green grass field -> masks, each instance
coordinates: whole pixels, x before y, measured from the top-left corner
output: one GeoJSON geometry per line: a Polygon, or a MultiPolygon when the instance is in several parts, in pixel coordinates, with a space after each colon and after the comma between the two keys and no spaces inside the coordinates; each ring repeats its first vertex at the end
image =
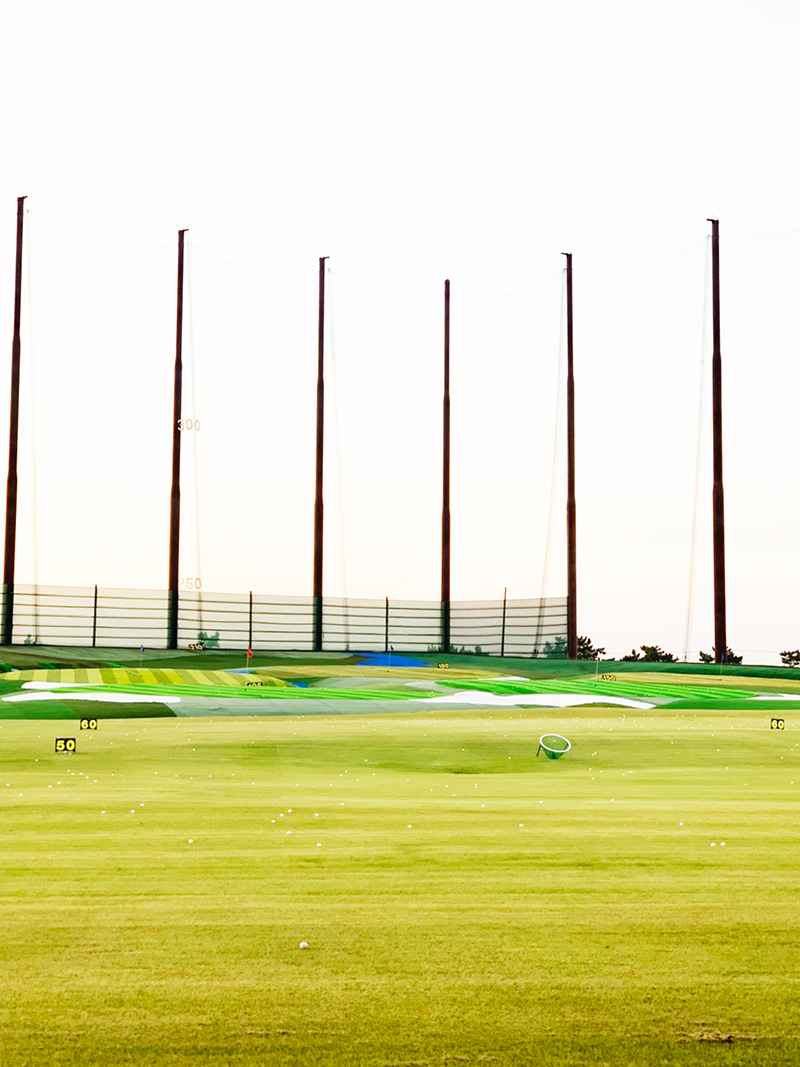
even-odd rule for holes
{"type": "Polygon", "coordinates": [[[608,708],[480,710],[300,717],[101,719],[97,732],[77,731],[75,720],[0,721],[2,996],[0,1000],[0,1062],[5,1067],[52,1064],[233,1065],[636,1064],[796,1064],[800,1059],[800,912],[798,908],[800,739],[789,710],[784,731],[769,730],[769,710],[715,707],[634,712],[608,708]],[[574,750],[559,762],[536,758],[538,736],[547,729],[571,737],[574,750]],[[77,754],[54,754],[55,736],[76,736],[77,754]]]}

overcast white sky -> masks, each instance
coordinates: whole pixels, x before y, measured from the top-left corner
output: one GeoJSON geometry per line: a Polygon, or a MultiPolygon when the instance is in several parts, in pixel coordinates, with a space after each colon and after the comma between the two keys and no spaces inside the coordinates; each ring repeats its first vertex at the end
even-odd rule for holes
{"type": "MultiPolygon", "coordinates": [[[[775,662],[778,650],[799,646],[795,457],[800,320],[797,84],[798,8],[786,2],[572,3],[361,3],[49,2],[33,0],[3,13],[4,58],[0,70],[0,299],[10,351],[15,198],[28,194],[30,241],[23,326],[23,413],[18,580],[159,588],[165,584],[176,230],[189,226],[191,313],[186,402],[204,427],[184,453],[184,562],[209,588],[304,594],[311,590],[316,257],[332,257],[326,587],[332,595],[438,597],[441,298],[443,278],[453,279],[453,592],[457,599],[541,593],[555,427],[563,250],[575,254],[580,631],[619,655],[644,641],[684,653],[702,362],[708,216],[720,217],[723,236],[723,334],[730,643],[751,661],[775,662]],[[33,445],[38,550],[33,553],[33,445]]],[[[712,644],[708,417],[703,431],[692,655],[712,644]]],[[[562,455],[547,592],[564,593],[562,455]]],[[[7,419],[7,378],[0,366],[0,418],[7,419]]]]}

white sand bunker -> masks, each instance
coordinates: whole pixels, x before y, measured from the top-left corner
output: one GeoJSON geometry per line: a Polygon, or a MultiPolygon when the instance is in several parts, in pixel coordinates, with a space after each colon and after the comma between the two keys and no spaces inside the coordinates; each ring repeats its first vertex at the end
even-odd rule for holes
{"type": "Polygon", "coordinates": [[[589,704],[611,705],[646,710],[657,707],[652,703],[604,695],[573,693],[544,693],[510,694],[499,695],[471,690],[458,692],[445,696],[424,698],[424,703],[440,703],[463,704],[482,706],[524,706],[567,707],[589,704]]]}
{"type": "Polygon", "coordinates": [[[2,698],[5,702],[24,702],[54,700],[75,700],[92,702],[131,703],[145,703],[172,704],[181,702],[181,697],[170,695],[129,694],[113,692],[50,692],[36,691],[7,696],[2,698]]]}

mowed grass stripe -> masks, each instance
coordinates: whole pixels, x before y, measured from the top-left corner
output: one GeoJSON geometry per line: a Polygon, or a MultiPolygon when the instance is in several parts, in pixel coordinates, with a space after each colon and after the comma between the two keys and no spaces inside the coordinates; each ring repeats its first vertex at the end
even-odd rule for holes
{"type": "Polygon", "coordinates": [[[622,696],[638,699],[647,699],[649,695],[667,696],[676,699],[699,699],[706,700],[745,699],[755,694],[752,690],[739,690],[731,688],[711,688],[682,683],[651,683],[643,684],[624,682],[604,682],[593,679],[569,681],[552,679],[516,681],[496,681],[477,679],[461,680],[447,677],[436,680],[448,688],[473,689],[502,695],[525,694],[540,692],[566,693],[587,693],[593,695],[622,696]]]}

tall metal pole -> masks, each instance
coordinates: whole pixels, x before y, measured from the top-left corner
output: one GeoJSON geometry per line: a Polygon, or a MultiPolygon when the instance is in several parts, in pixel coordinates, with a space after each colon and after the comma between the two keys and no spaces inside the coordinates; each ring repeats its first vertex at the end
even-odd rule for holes
{"type": "Polygon", "coordinates": [[[252,653],[253,645],[253,594],[250,590],[249,595],[248,631],[248,648],[252,653]]]}
{"type": "Polygon", "coordinates": [[[15,274],[14,317],[12,347],[11,390],[9,437],[9,453],[7,489],[4,561],[2,630],[0,637],[0,644],[7,645],[12,643],[13,625],[17,500],[17,471],[21,338],[20,334],[24,207],[25,196],[17,198],[16,264],[15,274]]]}
{"type": "Polygon", "coordinates": [[[573,258],[571,253],[564,253],[566,261],[567,359],[567,572],[568,607],[567,612],[567,658],[577,659],[577,586],[576,531],[575,464],[575,407],[574,384],[573,307],[573,258]]]}
{"type": "Polygon", "coordinates": [[[715,663],[722,664],[727,661],[727,651],[724,508],[722,431],[722,382],[720,304],[719,253],[719,220],[708,219],[712,225],[712,280],[713,326],[712,388],[713,410],[713,530],[715,663]]]}
{"type": "Polygon", "coordinates": [[[502,617],[501,638],[501,647],[500,656],[504,658],[505,644],[506,618],[507,594],[507,586],[504,590],[502,617]]]}
{"type": "Polygon", "coordinates": [[[325,314],[325,262],[330,257],[320,257],[319,262],[318,346],[317,406],[316,411],[316,469],[314,527],[313,596],[313,651],[322,651],[323,602],[323,470],[324,434],[324,336],[325,314]]]}
{"type": "Polygon", "coordinates": [[[385,653],[388,654],[389,650],[389,597],[386,595],[385,602],[385,653]]]}
{"type": "Polygon", "coordinates": [[[95,583],[94,589],[93,612],[92,643],[92,647],[96,647],[97,618],[98,598],[98,587],[95,583]]]}
{"type": "Polygon", "coordinates": [[[450,282],[448,278],[444,284],[444,382],[443,405],[443,487],[442,532],[441,589],[441,651],[445,654],[449,653],[451,643],[450,634],[450,489],[450,390],[449,371],[450,349],[450,282]]]}
{"type": "Polygon", "coordinates": [[[177,310],[176,329],[176,351],[174,372],[173,427],[172,472],[170,521],[167,648],[174,649],[178,648],[178,602],[180,523],[180,472],[181,438],[182,372],[183,299],[184,281],[184,237],[186,229],[178,230],[177,310]]]}

